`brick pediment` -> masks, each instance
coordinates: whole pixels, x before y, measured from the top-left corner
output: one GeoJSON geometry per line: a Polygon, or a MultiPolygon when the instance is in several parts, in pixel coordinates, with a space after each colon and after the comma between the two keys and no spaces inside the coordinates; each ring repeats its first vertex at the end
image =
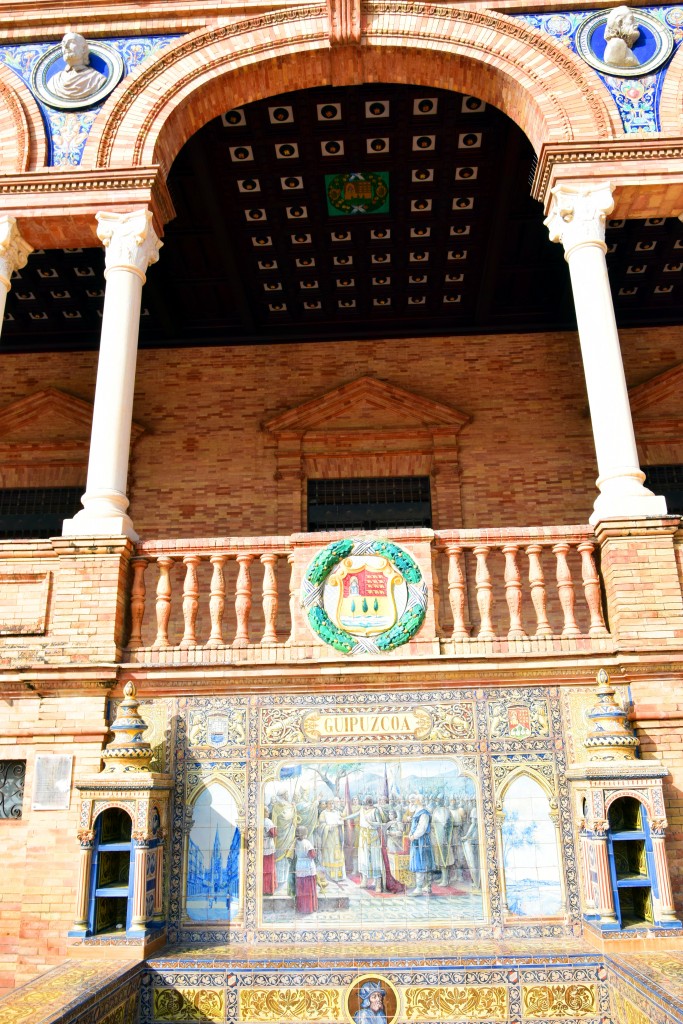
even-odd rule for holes
{"type": "Polygon", "coordinates": [[[277,416],[264,423],[265,430],[275,435],[292,434],[300,436],[310,433],[336,431],[351,432],[369,429],[387,431],[421,429],[431,432],[444,430],[457,434],[469,421],[470,417],[451,406],[431,400],[369,376],[364,376],[277,416]]]}
{"type": "Polygon", "coordinates": [[[683,436],[683,421],[680,396],[683,392],[683,362],[629,389],[629,397],[636,435],[639,443],[660,444],[680,444],[680,440],[683,436]]]}
{"type": "MultiPolygon", "coordinates": [[[[35,444],[53,446],[89,444],[93,407],[91,403],[52,387],[35,392],[0,409],[0,445],[16,447],[35,444]]],[[[145,430],[140,425],[133,423],[132,440],[136,440],[145,430]]]]}

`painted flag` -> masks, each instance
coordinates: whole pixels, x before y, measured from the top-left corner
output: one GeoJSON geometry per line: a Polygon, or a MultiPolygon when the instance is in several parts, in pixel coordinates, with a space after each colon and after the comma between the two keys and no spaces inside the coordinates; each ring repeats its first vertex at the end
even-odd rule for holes
{"type": "Polygon", "coordinates": [[[280,772],[280,779],[284,780],[285,779],[295,778],[301,776],[302,770],[302,765],[295,765],[293,766],[289,766],[281,767],[280,772]]]}
{"type": "MultiPolygon", "coordinates": [[[[352,813],[352,808],[350,790],[348,776],[345,783],[345,815],[347,816],[352,813]]],[[[350,822],[351,826],[353,827],[354,822],[350,822]]]]}
{"type": "Polygon", "coordinates": [[[387,801],[389,798],[389,783],[388,781],[387,766],[385,762],[384,769],[384,781],[383,796],[387,801]]]}

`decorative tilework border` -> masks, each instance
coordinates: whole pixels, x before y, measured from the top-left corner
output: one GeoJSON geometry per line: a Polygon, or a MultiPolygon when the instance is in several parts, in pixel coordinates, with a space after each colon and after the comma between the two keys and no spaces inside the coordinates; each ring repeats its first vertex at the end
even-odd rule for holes
{"type": "MultiPolygon", "coordinates": [[[[618,1024],[622,1023],[622,1017],[636,1017],[640,1011],[651,1024],[683,1024],[683,1003],[680,997],[683,990],[683,956],[679,953],[650,953],[616,959],[606,958],[608,984],[612,992],[616,994],[615,1009],[622,1009],[627,1012],[614,1017],[618,1024]],[[626,1001],[627,1006],[619,1007],[619,997],[626,1001]],[[635,1008],[635,1013],[631,1011],[629,1005],[635,1008]]],[[[624,1019],[623,1024],[636,1024],[624,1019]]]]}
{"type": "MultiPolygon", "coordinates": [[[[48,144],[48,166],[78,166],[81,162],[83,150],[94,121],[102,108],[102,104],[79,111],[58,111],[47,106],[33,94],[44,120],[48,144]]],[[[116,49],[124,60],[124,77],[143,61],[161,52],[178,36],[174,34],[142,37],[122,37],[102,40],[116,49]]],[[[31,90],[31,75],[36,62],[59,41],[0,46],[0,61],[15,72],[31,90]]]]}
{"type": "Polygon", "coordinates": [[[122,964],[109,961],[87,961],[69,960],[0,1000],[0,1021],[4,1024],[98,1024],[136,1024],[138,999],[143,964],[129,962],[122,964]]]}
{"type": "MultiPolygon", "coordinates": [[[[607,88],[618,109],[626,134],[659,132],[660,128],[659,106],[663,84],[671,58],[653,74],[637,78],[622,78],[595,72],[607,88]]],[[[551,36],[561,45],[576,53],[575,36],[580,25],[594,10],[560,11],[550,14],[532,15],[512,15],[530,26],[551,36]]],[[[666,7],[644,7],[638,9],[653,16],[670,30],[675,38],[672,58],[683,39],[683,9],[679,6],[666,7]]]]}
{"type": "MultiPolygon", "coordinates": [[[[489,967],[475,964],[423,968],[413,964],[402,969],[393,965],[381,969],[383,976],[400,990],[420,988],[428,989],[495,987],[505,989],[507,1012],[506,1020],[532,1020],[542,1022],[558,1019],[557,1008],[569,996],[580,994],[589,997],[577,1011],[561,1015],[564,1021],[580,1020],[588,1024],[600,1024],[610,1017],[610,1004],[605,973],[600,956],[593,956],[584,964],[570,961],[562,965],[546,966],[527,966],[521,960],[500,958],[489,967]],[[529,993],[537,996],[536,1004],[542,1008],[547,1001],[550,1013],[534,1012],[529,993]]],[[[303,966],[299,960],[268,971],[259,967],[243,970],[228,966],[218,969],[210,968],[199,959],[183,969],[166,970],[163,958],[156,958],[149,964],[141,985],[140,1024],[155,1024],[154,1008],[161,1003],[169,1005],[169,999],[159,1000],[159,992],[173,990],[182,994],[186,1001],[197,1003],[205,992],[205,1006],[225,1005],[225,1017],[202,1018],[233,1023],[239,1019],[240,992],[312,989],[316,991],[349,989],[372,965],[364,961],[324,968],[317,964],[303,966]]],[[[475,1006],[471,1015],[458,1013],[458,1021],[477,1020],[485,1024],[475,1006]]],[[[180,1024],[196,1017],[179,1015],[167,1018],[180,1024]]],[[[430,1018],[430,1024],[447,1024],[447,1020],[441,1021],[430,1018]]],[[[293,1021],[304,1020],[295,1014],[288,1018],[293,1021]]],[[[324,1024],[328,1017],[314,1017],[324,1024]]],[[[404,1011],[399,1020],[408,1019],[404,1011]]],[[[274,1024],[282,1018],[272,1017],[274,1024]]]]}

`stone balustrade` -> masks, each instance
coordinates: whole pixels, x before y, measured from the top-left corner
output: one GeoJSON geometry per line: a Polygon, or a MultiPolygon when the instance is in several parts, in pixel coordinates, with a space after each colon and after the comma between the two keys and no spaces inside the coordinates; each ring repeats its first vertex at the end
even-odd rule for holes
{"type": "Polygon", "coordinates": [[[470,530],[442,531],[435,535],[435,544],[439,557],[448,563],[445,574],[450,616],[441,615],[441,624],[459,653],[466,653],[467,646],[481,648],[481,643],[495,644],[498,651],[560,650],[609,649],[609,635],[603,611],[600,577],[596,562],[596,543],[591,528],[573,527],[555,527],[512,530],[470,530]]]}
{"type": "MultiPolygon", "coordinates": [[[[419,565],[428,587],[429,603],[426,620],[415,640],[395,652],[394,656],[465,656],[610,651],[614,648],[603,614],[600,579],[595,557],[595,540],[591,527],[558,527],[511,530],[397,530],[386,533],[396,543],[405,545],[419,565]]],[[[299,598],[301,580],[308,564],[320,548],[345,534],[296,534],[289,537],[264,537],[176,541],[151,541],[138,545],[131,561],[129,657],[133,662],[158,663],[241,661],[287,661],[338,658],[339,654],[320,641],[309,628],[299,598]]]]}

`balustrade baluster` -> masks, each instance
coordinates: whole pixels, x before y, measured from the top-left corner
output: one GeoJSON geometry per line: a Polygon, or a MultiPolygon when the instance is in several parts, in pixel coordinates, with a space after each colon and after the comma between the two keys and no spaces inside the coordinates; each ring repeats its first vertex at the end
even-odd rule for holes
{"type": "Polygon", "coordinates": [[[144,575],[148,562],[147,558],[143,556],[134,556],[131,561],[133,572],[133,578],[131,588],[131,629],[129,641],[129,648],[137,648],[142,646],[142,626],[144,617],[146,598],[146,590],[144,575]]]}
{"type": "Polygon", "coordinates": [[[602,636],[607,635],[602,609],[600,582],[593,556],[594,544],[589,541],[584,541],[579,544],[577,549],[581,556],[582,579],[585,596],[590,616],[589,634],[602,636]]]}
{"type": "Polygon", "coordinates": [[[264,632],[261,640],[262,645],[271,645],[277,643],[276,623],[278,607],[277,581],[275,568],[278,556],[273,553],[265,553],[259,558],[264,567],[263,586],[263,596],[262,601],[264,620],[264,632]]]}
{"type": "Polygon", "coordinates": [[[437,637],[441,636],[440,606],[441,602],[441,590],[440,581],[438,575],[438,567],[437,554],[436,550],[432,549],[431,556],[432,578],[432,595],[434,614],[435,633],[437,637]]]}
{"type": "Polygon", "coordinates": [[[465,625],[464,611],[465,607],[465,580],[462,563],[462,548],[456,544],[446,546],[446,551],[449,559],[448,580],[449,601],[453,619],[452,640],[466,640],[469,635],[465,625]]]}
{"type": "Polygon", "coordinates": [[[297,643],[297,629],[296,629],[298,605],[298,589],[296,585],[295,570],[296,561],[294,553],[287,554],[287,560],[290,567],[289,590],[290,634],[287,641],[288,646],[297,643]]]}
{"type": "Polygon", "coordinates": [[[575,600],[574,587],[570,569],[567,560],[567,555],[570,549],[569,543],[561,542],[554,545],[552,549],[557,558],[557,571],[556,575],[559,598],[564,617],[564,626],[562,632],[562,637],[575,637],[581,634],[574,615],[574,608],[575,600]]]}
{"type": "Polygon", "coordinates": [[[496,635],[493,628],[491,616],[492,596],[492,586],[487,561],[490,549],[487,545],[481,545],[473,548],[477,563],[475,579],[477,592],[477,600],[480,616],[480,627],[477,639],[495,639],[496,635]]]}
{"type": "Polygon", "coordinates": [[[179,646],[184,648],[197,646],[196,629],[196,621],[198,609],[198,601],[199,591],[197,571],[197,567],[201,559],[199,555],[191,554],[183,557],[183,562],[187,568],[184,582],[182,606],[184,622],[184,634],[179,646]]]}
{"type": "Polygon", "coordinates": [[[502,549],[505,556],[505,572],[504,576],[506,596],[510,619],[510,627],[508,633],[508,640],[514,640],[525,639],[527,635],[522,626],[521,616],[522,596],[522,589],[520,573],[517,561],[518,544],[507,544],[502,549]]]}
{"type": "Polygon", "coordinates": [[[233,642],[233,647],[246,647],[249,642],[249,616],[252,604],[251,591],[251,581],[249,568],[254,556],[250,554],[237,554],[236,559],[239,569],[236,585],[235,600],[235,609],[237,625],[236,632],[233,642]]]}
{"type": "Polygon", "coordinates": [[[538,638],[552,635],[552,629],[547,617],[546,604],[546,592],[544,576],[540,557],[542,550],[542,544],[534,543],[525,547],[529,562],[529,580],[531,591],[531,597],[535,612],[537,625],[535,635],[538,638]]]}
{"type": "Polygon", "coordinates": [[[168,626],[171,610],[171,597],[172,591],[170,575],[170,570],[173,563],[173,557],[166,555],[160,555],[157,559],[159,574],[156,591],[156,604],[157,634],[153,645],[154,649],[169,647],[168,626]]]}
{"type": "Polygon", "coordinates": [[[225,580],[223,567],[227,557],[223,554],[210,556],[210,561],[213,567],[211,583],[209,607],[211,626],[211,632],[206,647],[212,647],[222,646],[224,642],[222,628],[225,603],[225,580]]]}

